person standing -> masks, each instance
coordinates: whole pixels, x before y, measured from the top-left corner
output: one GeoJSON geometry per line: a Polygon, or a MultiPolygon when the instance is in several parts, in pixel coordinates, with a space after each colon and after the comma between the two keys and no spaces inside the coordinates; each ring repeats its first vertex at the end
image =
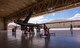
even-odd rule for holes
{"type": "Polygon", "coordinates": [[[48,29],[47,27],[44,23],[44,30],[45,34],[43,35],[48,36],[50,35],[49,31],[49,27],[48,29]]]}
{"type": "Polygon", "coordinates": [[[73,35],[73,27],[71,23],[70,26],[71,35],[73,35]]]}

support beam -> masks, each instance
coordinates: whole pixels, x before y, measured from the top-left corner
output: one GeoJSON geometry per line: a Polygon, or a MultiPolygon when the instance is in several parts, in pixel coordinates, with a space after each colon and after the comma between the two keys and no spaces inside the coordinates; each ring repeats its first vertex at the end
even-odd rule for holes
{"type": "Polygon", "coordinates": [[[7,23],[5,18],[0,18],[0,30],[7,30],[7,23]]]}
{"type": "Polygon", "coordinates": [[[31,11],[28,9],[33,8],[35,8],[35,11],[32,16],[37,16],[49,13],[56,12],[58,11],[65,10],[76,7],[80,7],[80,0],[41,0],[43,1],[38,0],[38,2],[29,6],[26,7],[20,10],[13,13],[9,15],[8,16],[7,18],[6,16],[7,20],[15,19],[16,18],[23,17],[24,18],[26,13],[29,13],[31,11]]]}

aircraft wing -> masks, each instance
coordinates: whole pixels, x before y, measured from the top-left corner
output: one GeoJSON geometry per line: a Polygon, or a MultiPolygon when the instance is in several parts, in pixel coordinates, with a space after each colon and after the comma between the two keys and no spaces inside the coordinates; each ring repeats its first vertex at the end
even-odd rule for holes
{"type": "Polygon", "coordinates": [[[38,24],[28,23],[23,23],[23,21],[21,20],[17,21],[19,22],[15,21],[14,22],[14,23],[24,26],[38,26],[42,24],[38,24]]]}

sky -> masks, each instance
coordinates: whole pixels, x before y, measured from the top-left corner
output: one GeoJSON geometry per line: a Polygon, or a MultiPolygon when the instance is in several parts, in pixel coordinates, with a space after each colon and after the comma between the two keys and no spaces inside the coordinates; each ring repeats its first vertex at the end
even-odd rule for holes
{"type": "MultiPolygon", "coordinates": [[[[37,17],[31,18],[30,17],[29,23],[36,23],[34,24],[42,23],[46,23],[51,21],[62,20],[80,20],[80,7],[76,7],[78,8],[74,8],[66,10],[53,13],[47,14],[42,15],[37,17]]],[[[13,22],[8,25],[17,25],[13,22]]]]}
{"type": "Polygon", "coordinates": [[[79,21],[80,17],[80,7],[76,7],[78,8],[74,8],[66,10],[53,13],[42,15],[38,17],[31,18],[29,21],[29,23],[45,23],[50,21],[61,20],[77,20],[78,19],[79,21]]]}

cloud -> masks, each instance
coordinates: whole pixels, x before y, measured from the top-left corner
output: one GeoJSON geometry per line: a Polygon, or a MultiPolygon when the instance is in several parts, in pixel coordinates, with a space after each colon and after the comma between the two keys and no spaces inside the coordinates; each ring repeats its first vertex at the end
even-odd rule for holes
{"type": "MultiPolygon", "coordinates": [[[[51,17],[47,15],[49,15],[50,14],[46,14],[44,15],[43,15],[36,17],[30,19],[29,22],[30,23],[44,23],[50,21],[48,20],[53,20],[49,18],[51,17]]],[[[55,14],[55,13],[51,13],[53,17],[55,14]]]]}
{"type": "Polygon", "coordinates": [[[42,20],[44,17],[44,15],[36,17],[30,19],[29,22],[30,23],[38,23],[42,22],[42,20]]]}
{"type": "Polygon", "coordinates": [[[53,17],[55,14],[56,13],[52,13],[53,17]]]}
{"type": "Polygon", "coordinates": [[[73,17],[67,19],[70,20],[80,20],[80,14],[78,13],[73,16],[73,17]]]}
{"type": "Polygon", "coordinates": [[[46,18],[50,18],[48,17],[46,16],[46,18]]]}
{"type": "Polygon", "coordinates": [[[42,19],[46,21],[49,19],[42,19]]]}

